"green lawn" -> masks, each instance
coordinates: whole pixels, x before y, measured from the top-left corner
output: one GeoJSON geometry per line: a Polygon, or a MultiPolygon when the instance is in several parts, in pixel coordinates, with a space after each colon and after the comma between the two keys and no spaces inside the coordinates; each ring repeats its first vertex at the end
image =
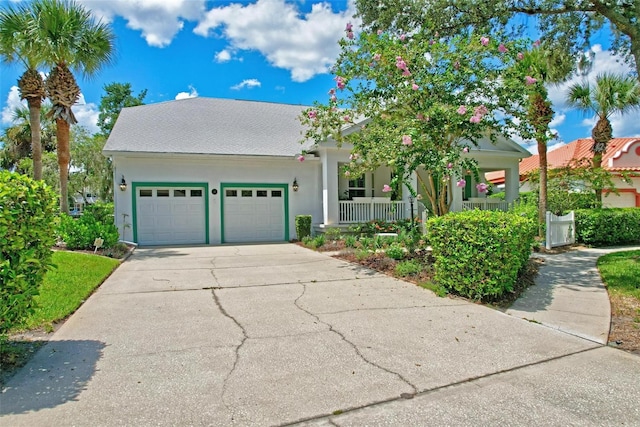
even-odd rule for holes
{"type": "Polygon", "coordinates": [[[56,251],[53,255],[53,263],[57,266],[47,273],[43,283],[40,287],[39,294],[35,299],[38,305],[36,310],[24,323],[21,329],[31,329],[39,327],[51,328],[51,323],[64,319],[74,312],[84,301],[105,279],[116,267],[121,261],[112,258],[75,252],[56,251]]]}
{"type": "Polygon", "coordinates": [[[599,258],[597,264],[604,282],[607,286],[610,293],[630,296],[640,300],[640,250],[628,251],[612,253],[606,255],[599,258]]]}

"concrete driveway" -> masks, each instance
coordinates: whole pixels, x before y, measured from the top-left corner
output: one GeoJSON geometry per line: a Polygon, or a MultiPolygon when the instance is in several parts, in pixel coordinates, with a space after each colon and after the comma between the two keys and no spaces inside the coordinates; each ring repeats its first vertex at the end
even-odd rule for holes
{"type": "Polygon", "coordinates": [[[271,245],[138,249],[58,331],[24,369],[11,379],[0,398],[1,426],[217,425],[282,425],[294,423],[313,425],[640,425],[640,358],[463,300],[436,297],[430,291],[290,244],[271,245]]]}

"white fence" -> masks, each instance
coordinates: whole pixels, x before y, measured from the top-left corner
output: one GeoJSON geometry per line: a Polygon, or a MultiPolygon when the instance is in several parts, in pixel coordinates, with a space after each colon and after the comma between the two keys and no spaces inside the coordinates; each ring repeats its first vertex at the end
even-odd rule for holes
{"type": "Polygon", "coordinates": [[[410,216],[406,211],[406,203],[401,201],[391,201],[377,202],[372,200],[370,201],[339,201],[339,222],[345,224],[366,222],[375,219],[387,221],[395,221],[407,218],[410,216]]]}
{"type": "Polygon", "coordinates": [[[550,212],[546,212],[546,248],[550,249],[554,247],[569,245],[575,243],[575,215],[572,210],[569,214],[562,216],[555,215],[550,212]]]}
{"type": "Polygon", "coordinates": [[[503,201],[499,199],[493,198],[469,198],[469,201],[463,201],[462,204],[463,210],[471,210],[475,209],[486,210],[509,211],[511,205],[509,202],[503,201]]]}

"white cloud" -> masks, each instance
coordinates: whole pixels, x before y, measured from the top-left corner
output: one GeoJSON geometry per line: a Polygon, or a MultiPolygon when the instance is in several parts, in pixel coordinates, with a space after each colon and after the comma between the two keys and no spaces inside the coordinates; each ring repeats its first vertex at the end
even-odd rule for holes
{"type": "Polygon", "coordinates": [[[74,114],[78,122],[78,125],[85,127],[90,133],[95,133],[100,130],[97,124],[99,114],[99,110],[97,105],[93,103],[86,103],[85,99],[83,94],[80,94],[79,100],[72,108],[74,114]]]}
{"type": "Polygon", "coordinates": [[[261,82],[259,80],[255,79],[245,79],[240,83],[231,87],[232,90],[239,90],[244,88],[248,88],[250,89],[255,87],[259,87],[261,86],[261,82]]]}
{"type": "Polygon", "coordinates": [[[91,11],[97,17],[109,22],[113,20],[115,16],[120,16],[127,21],[127,27],[134,30],[140,30],[145,40],[150,46],[163,47],[169,45],[177,33],[183,29],[185,19],[195,21],[201,18],[205,11],[205,0],[78,0],[81,4],[91,11]]]}
{"type": "Polygon", "coordinates": [[[219,63],[222,63],[227,62],[231,60],[231,54],[229,50],[225,49],[215,54],[215,61],[219,63]]]}
{"type": "Polygon", "coordinates": [[[192,98],[199,96],[197,91],[193,86],[189,86],[190,91],[188,92],[182,92],[178,93],[175,97],[175,100],[178,100],[192,98]]]}
{"type": "Polygon", "coordinates": [[[355,9],[353,1],[349,1],[347,10],[337,13],[333,12],[329,3],[318,3],[313,5],[309,13],[302,14],[296,5],[287,3],[283,0],[256,0],[258,2],[246,5],[236,4],[214,8],[207,12],[204,19],[199,22],[194,32],[205,37],[218,32],[229,40],[231,50],[256,50],[263,54],[273,66],[289,70],[294,81],[303,82],[318,74],[329,72],[331,66],[339,54],[338,40],[343,37],[346,23],[352,20],[355,9]]]}
{"type": "Polygon", "coordinates": [[[12,86],[7,96],[6,102],[1,114],[3,124],[10,125],[12,124],[16,108],[23,106],[27,106],[26,101],[21,101],[20,98],[19,91],[17,86],[12,86]]]}

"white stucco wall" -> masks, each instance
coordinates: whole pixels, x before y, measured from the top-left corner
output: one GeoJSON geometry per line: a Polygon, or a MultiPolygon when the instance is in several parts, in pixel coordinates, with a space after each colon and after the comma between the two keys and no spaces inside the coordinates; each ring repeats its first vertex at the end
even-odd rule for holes
{"type": "MultiPolygon", "coordinates": [[[[289,238],[295,238],[295,216],[301,214],[312,214],[314,224],[323,222],[321,164],[319,158],[308,157],[303,163],[291,158],[267,158],[231,156],[211,156],[201,155],[179,156],[157,155],[133,156],[114,155],[114,176],[116,185],[115,196],[116,224],[122,234],[123,213],[128,214],[127,223],[132,223],[132,183],[137,182],[200,182],[209,184],[209,242],[214,245],[221,243],[220,183],[289,184],[289,238]],[[123,174],[129,187],[123,192],[117,188],[123,174]],[[299,191],[295,192],[290,188],[295,177],[299,185],[299,191]],[[219,190],[216,195],[211,194],[213,189],[219,190]]],[[[125,228],[124,240],[131,240],[133,236],[133,228],[125,228]]]]}

